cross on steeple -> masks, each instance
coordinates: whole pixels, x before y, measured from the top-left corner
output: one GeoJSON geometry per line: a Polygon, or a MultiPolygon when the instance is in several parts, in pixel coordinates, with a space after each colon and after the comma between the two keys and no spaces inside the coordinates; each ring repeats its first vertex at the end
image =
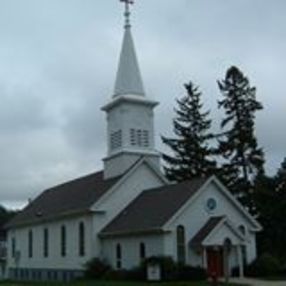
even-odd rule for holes
{"type": "Polygon", "coordinates": [[[125,14],[124,12],[125,20],[125,26],[124,26],[126,29],[131,27],[130,20],[130,5],[134,4],[134,0],[120,0],[120,1],[125,3],[125,14]]]}

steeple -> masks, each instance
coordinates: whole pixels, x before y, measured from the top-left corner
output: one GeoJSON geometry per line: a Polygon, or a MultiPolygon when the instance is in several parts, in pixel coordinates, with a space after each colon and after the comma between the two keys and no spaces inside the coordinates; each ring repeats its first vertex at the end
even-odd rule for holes
{"type": "Polygon", "coordinates": [[[126,94],[139,95],[144,96],[145,94],[141,75],[136,54],[135,48],[131,31],[130,16],[130,9],[129,5],[134,3],[133,1],[127,0],[120,0],[125,3],[125,14],[124,12],[125,20],[125,24],[124,29],[125,29],[122,47],[121,51],[119,64],[117,74],[114,91],[114,97],[121,95],[128,95],[126,94]]]}
{"type": "Polygon", "coordinates": [[[107,114],[107,156],[103,159],[104,163],[104,176],[106,179],[118,176],[122,174],[127,170],[137,161],[143,157],[147,159],[158,169],[160,169],[160,153],[155,149],[154,126],[154,109],[159,103],[145,96],[144,90],[131,32],[130,15],[129,5],[133,3],[131,0],[119,0],[125,3],[125,27],[123,43],[121,52],[114,93],[112,98],[102,109],[107,114]]]}

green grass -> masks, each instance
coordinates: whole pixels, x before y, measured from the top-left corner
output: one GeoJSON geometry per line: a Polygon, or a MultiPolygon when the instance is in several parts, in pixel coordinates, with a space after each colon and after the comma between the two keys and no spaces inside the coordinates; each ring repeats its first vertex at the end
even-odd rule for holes
{"type": "MultiPolygon", "coordinates": [[[[66,285],[75,286],[210,286],[211,284],[207,282],[164,282],[160,283],[134,282],[122,282],[102,281],[80,281],[82,282],[66,283],[56,283],[48,282],[36,283],[28,282],[24,283],[20,282],[6,282],[0,283],[1,286],[62,286],[66,285]]],[[[223,285],[234,286],[234,284],[227,284],[221,283],[218,285],[223,285]]],[[[235,286],[240,286],[237,284],[235,284],[235,286]]],[[[239,285],[242,286],[244,285],[239,285]]]]}

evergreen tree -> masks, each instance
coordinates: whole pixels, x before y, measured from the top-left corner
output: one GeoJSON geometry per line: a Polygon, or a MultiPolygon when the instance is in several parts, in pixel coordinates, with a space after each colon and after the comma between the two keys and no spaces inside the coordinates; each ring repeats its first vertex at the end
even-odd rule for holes
{"type": "MultiPolygon", "coordinates": [[[[283,163],[282,161],[281,166],[277,173],[276,178],[275,176],[276,186],[276,192],[281,193],[284,197],[285,200],[286,198],[286,158],[284,158],[283,163]]],[[[286,204],[286,200],[284,203],[286,204]]]]}
{"type": "Polygon", "coordinates": [[[285,247],[286,235],[286,219],[285,221],[286,213],[286,158],[285,158],[275,176],[270,178],[262,175],[256,182],[256,186],[254,196],[258,212],[258,218],[263,227],[263,231],[259,234],[258,239],[259,252],[262,253],[271,251],[271,253],[280,259],[282,264],[286,264],[286,251],[285,247]]]}
{"type": "Polygon", "coordinates": [[[5,206],[0,205],[0,229],[1,229],[3,225],[9,221],[17,212],[18,211],[9,210],[4,207],[5,206]]]}
{"type": "Polygon", "coordinates": [[[164,167],[167,178],[171,181],[176,181],[178,182],[192,179],[195,177],[200,177],[207,176],[213,173],[216,163],[210,159],[211,151],[208,141],[214,137],[209,130],[211,126],[211,120],[208,120],[209,112],[202,112],[203,106],[201,102],[201,92],[199,92],[198,87],[194,86],[192,82],[184,85],[187,93],[183,98],[176,100],[178,106],[175,110],[176,116],[173,122],[175,138],[170,138],[162,137],[163,143],[167,145],[172,150],[173,154],[171,155],[163,154],[163,159],[166,164],[164,167]]]}
{"type": "Polygon", "coordinates": [[[256,100],[256,91],[255,87],[251,87],[249,81],[237,67],[232,67],[227,70],[225,79],[217,82],[223,98],[219,103],[219,108],[224,108],[225,116],[221,123],[222,132],[219,141],[218,153],[225,159],[221,171],[221,178],[229,188],[252,213],[255,208],[251,196],[253,189],[256,176],[264,173],[264,153],[262,149],[258,147],[257,140],[255,136],[255,113],[263,108],[261,103],[256,100]]]}

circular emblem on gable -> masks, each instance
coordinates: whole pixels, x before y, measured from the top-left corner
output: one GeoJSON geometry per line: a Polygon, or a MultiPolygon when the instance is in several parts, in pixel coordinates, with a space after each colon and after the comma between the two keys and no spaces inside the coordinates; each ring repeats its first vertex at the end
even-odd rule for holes
{"type": "Polygon", "coordinates": [[[209,198],[206,203],[206,207],[209,212],[210,210],[210,212],[215,210],[217,206],[217,201],[213,198],[209,198]]]}

